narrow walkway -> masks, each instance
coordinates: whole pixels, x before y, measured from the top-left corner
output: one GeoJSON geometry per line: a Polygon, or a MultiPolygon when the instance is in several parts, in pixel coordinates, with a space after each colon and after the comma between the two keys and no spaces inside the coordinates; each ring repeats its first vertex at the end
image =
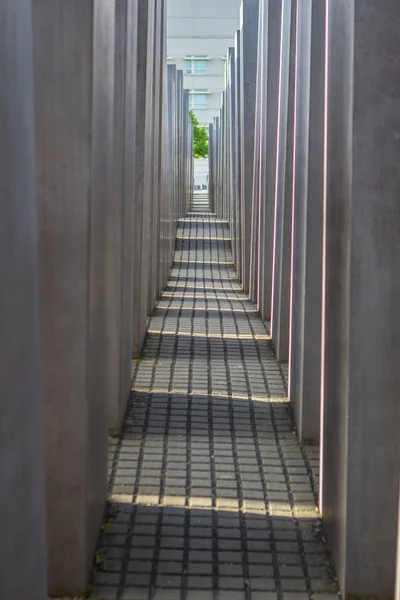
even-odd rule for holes
{"type": "Polygon", "coordinates": [[[175,260],[169,284],[150,321],[142,358],[135,367],[132,400],[121,438],[112,448],[109,513],[99,545],[98,567],[93,580],[93,596],[107,599],[146,600],[324,600],[338,597],[316,508],[316,484],[309,455],[298,443],[287,400],[283,376],[275,358],[268,334],[255,308],[242,293],[234,272],[227,225],[208,212],[192,212],[180,223],[175,260]]]}

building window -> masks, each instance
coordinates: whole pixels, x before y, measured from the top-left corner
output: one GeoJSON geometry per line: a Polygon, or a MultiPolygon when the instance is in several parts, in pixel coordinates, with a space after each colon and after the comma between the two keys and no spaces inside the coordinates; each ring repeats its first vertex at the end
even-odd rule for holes
{"type": "Polygon", "coordinates": [[[198,55],[185,58],[186,62],[186,69],[185,74],[190,75],[203,75],[207,74],[207,59],[206,55],[198,55]]]}
{"type": "Polygon", "coordinates": [[[206,109],[208,104],[207,100],[207,90],[202,90],[196,89],[198,90],[191,90],[189,94],[189,109],[206,109]]]}

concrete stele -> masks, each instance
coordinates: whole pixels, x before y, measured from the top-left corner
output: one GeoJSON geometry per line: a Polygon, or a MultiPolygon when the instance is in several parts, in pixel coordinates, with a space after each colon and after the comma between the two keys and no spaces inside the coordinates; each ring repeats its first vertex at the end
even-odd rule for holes
{"type": "Polygon", "coordinates": [[[280,54],[281,46],[282,1],[272,1],[262,0],[265,5],[264,11],[262,64],[260,70],[262,79],[261,86],[261,97],[267,99],[261,103],[260,127],[261,131],[260,155],[259,220],[259,229],[260,233],[258,275],[259,284],[257,300],[257,305],[263,320],[270,320],[271,316],[273,256],[274,221],[276,188],[277,143],[278,127],[279,93],[280,54]]]}
{"type": "Polygon", "coordinates": [[[263,75],[262,71],[263,67],[263,55],[264,43],[263,39],[265,35],[264,21],[268,19],[268,4],[263,0],[259,0],[257,52],[256,82],[255,103],[254,130],[253,165],[251,207],[250,246],[249,275],[249,298],[255,304],[257,304],[258,295],[259,255],[259,206],[260,184],[262,173],[260,173],[261,131],[260,127],[262,110],[264,100],[262,96],[263,75]]]}
{"type": "Polygon", "coordinates": [[[4,0],[0,5],[0,130],[1,149],[0,170],[0,277],[1,284],[0,303],[0,377],[2,389],[0,431],[0,477],[3,491],[0,504],[1,541],[0,548],[0,597],[6,599],[19,599],[44,600],[47,592],[46,568],[45,512],[43,454],[43,419],[38,294],[37,230],[35,194],[34,103],[32,48],[31,2],[27,0],[4,0]]]}
{"type": "Polygon", "coordinates": [[[235,34],[234,71],[234,91],[233,89],[235,110],[233,124],[233,140],[234,156],[232,156],[235,175],[233,193],[234,193],[235,213],[234,236],[236,263],[236,271],[240,281],[242,274],[241,233],[241,166],[242,162],[241,153],[241,126],[240,121],[241,117],[240,108],[241,68],[242,52],[240,34],[239,29],[235,34]]]}
{"type": "Polygon", "coordinates": [[[114,211],[108,221],[110,240],[108,259],[111,263],[109,270],[111,281],[108,287],[109,301],[115,323],[110,340],[111,358],[114,362],[112,376],[117,379],[114,384],[119,394],[109,396],[109,428],[118,428],[126,408],[131,386],[133,335],[133,282],[134,238],[135,223],[134,218],[135,188],[136,102],[137,54],[137,17],[138,1],[116,0],[115,26],[114,111],[114,178],[113,182],[114,204],[114,211]]]}
{"type": "Polygon", "coordinates": [[[293,0],[283,0],[280,72],[280,103],[278,132],[277,184],[275,202],[273,278],[272,287],[271,332],[276,351],[278,360],[286,362],[289,357],[289,316],[290,294],[291,250],[292,218],[293,169],[294,125],[295,65],[296,45],[296,28],[297,2],[293,0]]]}
{"type": "Polygon", "coordinates": [[[323,440],[321,506],[328,538],[343,594],[366,595],[380,597],[393,596],[395,584],[398,500],[400,404],[397,397],[400,384],[400,338],[398,310],[400,303],[400,223],[399,200],[400,164],[399,159],[400,103],[399,59],[400,4],[394,0],[356,0],[352,2],[333,2],[328,5],[327,143],[326,148],[327,179],[324,207],[324,263],[323,378],[323,440]]]}
{"type": "Polygon", "coordinates": [[[45,423],[45,450],[49,592],[54,595],[81,595],[86,589],[105,503],[107,479],[107,402],[109,395],[119,393],[113,387],[109,371],[115,366],[110,359],[109,340],[115,325],[110,312],[107,289],[110,283],[108,257],[109,244],[108,219],[112,217],[113,206],[110,200],[113,160],[114,37],[115,2],[107,0],[68,3],[63,0],[33,0],[37,172],[41,321],[41,341],[43,356],[45,423]]]}
{"type": "MultiPolygon", "coordinates": [[[[318,73],[313,71],[313,77],[319,81],[321,88],[315,90],[318,99],[324,108],[324,44],[325,16],[324,3],[311,3],[298,2],[297,29],[295,117],[294,179],[292,214],[293,227],[290,316],[289,394],[294,410],[300,438],[319,440],[319,417],[320,394],[318,389],[311,398],[303,395],[305,320],[305,312],[306,294],[314,292],[322,288],[322,270],[310,273],[306,290],[307,245],[314,234],[321,241],[320,233],[308,229],[308,215],[315,212],[322,214],[321,208],[310,203],[308,191],[309,174],[310,110],[311,56],[312,34],[314,38],[314,62],[313,67],[318,69],[318,73]],[[315,36],[319,37],[320,42],[315,47],[315,36]],[[311,28],[313,19],[315,27],[311,28]],[[315,65],[315,59],[320,61],[315,65]]],[[[316,139],[321,143],[319,147],[314,149],[314,161],[320,157],[320,168],[323,169],[323,138],[320,131],[316,139]]],[[[318,203],[322,206],[322,188],[319,199],[313,196],[314,204],[318,203]]],[[[319,382],[319,369],[314,366],[314,379],[319,382]]],[[[323,125],[323,108],[317,114],[322,116],[322,123],[314,123],[313,126],[323,125]]],[[[315,319],[321,316],[321,312],[316,305],[315,319]]],[[[318,322],[313,331],[320,331],[322,323],[320,319],[318,330],[318,322]]],[[[319,334],[315,341],[307,339],[312,343],[318,344],[319,334]]],[[[322,256],[322,242],[318,255],[322,256]]],[[[319,364],[317,351],[315,364],[319,364]]],[[[322,231],[322,220],[318,224],[322,231]]]]}
{"type": "Polygon", "coordinates": [[[292,286],[292,314],[297,303],[296,313],[303,319],[302,334],[297,336],[291,333],[291,361],[289,377],[289,394],[293,405],[300,439],[310,441],[320,441],[321,369],[316,367],[321,361],[322,295],[322,254],[324,171],[325,117],[325,86],[326,2],[314,2],[312,8],[309,125],[308,146],[307,201],[305,209],[305,236],[292,252],[304,252],[303,258],[304,262],[302,271],[298,275],[298,292],[296,297],[295,286],[292,286]]]}
{"type": "Polygon", "coordinates": [[[141,0],[138,5],[137,76],[136,118],[136,138],[135,171],[136,185],[134,221],[135,225],[134,240],[134,264],[133,277],[134,293],[133,316],[133,357],[139,359],[146,329],[148,299],[149,243],[150,196],[151,192],[150,184],[151,154],[150,142],[152,133],[152,80],[154,37],[154,0],[141,0]]]}
{"type": "Polygon", "coordinates": [[[242,285],[246,294],[249,290],[250,237],[251,233],[251,204],[253,180],[254,142],[257,63],[257,46],[259,11],[259,0],[243,0],[241,8],[241,40],[242,56],[240,68],[241,76],[240,96],[241,154],[242,161],[241,168],[241,218],[242,224],[241,228],[242,254],[242,285]]]}

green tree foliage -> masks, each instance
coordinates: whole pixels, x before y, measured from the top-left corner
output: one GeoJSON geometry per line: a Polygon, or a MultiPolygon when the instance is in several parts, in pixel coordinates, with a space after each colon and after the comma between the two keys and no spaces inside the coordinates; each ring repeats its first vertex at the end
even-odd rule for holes
{"type": "Polygon", "coordinates": [[[189,112],[194,131],[194,135],[193,154],[194,158],[208,158],[208,135],[206,125],[200,126],[199,122],[194,113],[192,109],[189,112]]]}

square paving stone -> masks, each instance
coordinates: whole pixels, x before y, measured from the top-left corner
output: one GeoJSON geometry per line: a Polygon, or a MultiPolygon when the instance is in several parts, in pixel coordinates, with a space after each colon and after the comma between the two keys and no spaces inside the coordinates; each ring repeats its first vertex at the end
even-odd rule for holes
{"type": "Polygon", "coordinates": [[[214,598],[213,593],[212,591],[200,590],[188,590],[186,598],[186,600],[213,600],[214,598]]]}
{"type": "MultiPolygon", "coordinates": [[[[134,588],[129,587],[125,587],[122,594],[121,600],[148,600],[148,590],[145,588],[134,587],[134,588]]],[[[99,593],[99,599],[103,600],[103,595],[99,593]]],[[[112,600],[115,600],[116,595],[112,596],[112,600]]]]}
{"type": "Polygon", "coordinates": [[[188,588],[191,589],[199,589],[197,590],[206,589],[213,589],[213,581],[212,577],[208,576],[198,576],[190,575],[188,578],[188,588]]]}
{"type": "Polygon", "coordinates": [[[181,576],[174,575],[170,574],[160,574],[160,572],[157,576],[157,587],[164,588],[180,588],[182,580],[181,576]]]}
{"type": "Polygon", "coordinates": [[[237,590],[239,591],[244,589],[244,581],[242,577],[238,576],[239,577],[229,576],[220,576],[218,579],[218,583],[219,589],[226,590],[237,590]]]}
{"type": "Polygon", "coordinates": [[[127,573],[125,580],[125,587],[149,587],[151,579],[151,574],[149,573],[144,574],[134,573],[127,573]]]}
{"type": "Polygon", "coordinates": [[[188,573],[191,575],[212,575],[213,570],[213,566],[211,563],[193,562],[189,562],[188,565],[188,573]]]}
{"type": "Polygon", "coordinates": [[[233,590],[226,591],[220,590],[218,596],[218,600],[246,600],[247,597],[245,592],[239,591],[231,591],[233,590]]]}

